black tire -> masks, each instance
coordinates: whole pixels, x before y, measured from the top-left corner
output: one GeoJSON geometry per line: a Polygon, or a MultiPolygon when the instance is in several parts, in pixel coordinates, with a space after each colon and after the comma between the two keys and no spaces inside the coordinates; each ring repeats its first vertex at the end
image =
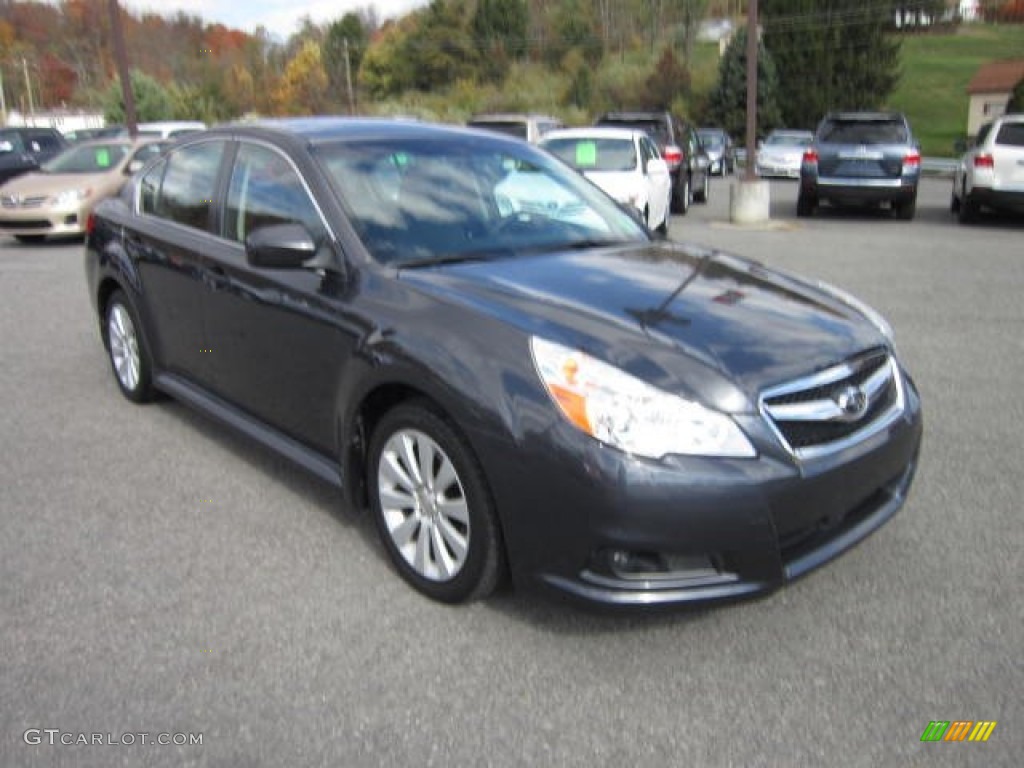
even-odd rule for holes
{"type": "Polygon", "coordinates": [[[45,235],[15,235],[15,239],[22,244],[35,244],[42,243],[45,239],[45,235]]]}
{"type": "Polygon", "coordinates": [[[958,214],[958,219],[961,224],[971,224],[976,222],[978,218],[980,210],[980,206],[969,198],[964,190],[960,199],[960,204],[958,214]]]}
{"type": "Polygon", "coordinates": [[[710,186],[709,175],[705,172],[702,186],[700,190],[694,193],[694,201],[700,203],[707,203],[709,198],[709,192],[710,186]]]}
{"type": "Polygon", "coordinates": [[[798,193],[797,208],[797,216],[802,218],[812,216],[817,208],[817,200],[811,195],[802,192],[798,193]]]}
{"type": "Polygon", "coordinates": [[[893,209],[897,218],[908,222],[914,218],[916,211],[916,197],[909,200],[897,203],[893,202],[893,209]]]}
{"type": "Polygon", "coordinates": [[[689,175],[681,172],[678,182],[675,186],[672,201],[672,211],[680,214],[685,215],[689,209],[692,198],[692,194],[689,175]]]}
{"type": "Polygon", "coordinates": [[[149,402],[156,397],[152,384],[152,362],[141,324],[135,311],[122,291],[115,291],[109,298],[103,320],[103,339],[118,387],[126,398],[137,403],[149,402]]]}
{"type": "Polygon", "coordinates": [[[961,206],[960,199],[956,194],[955,189],[951,192],[950,207],[950,211],[954,214],[958,214],[960,210],[961,206]]]}
{"type": "Polygon", "coordinates": [[[415,400],[398,405],[382,417],[370,440],[367,475],[371,509],[385,549],[402,578],[425,596],[447,603],[458,603],[486,597],[496,589],[505,568],[497,517],[484,474],[466,441],[428,401],[415,400]],[[428,455],[431,466],[425,468],[419,463],[428,455]],[[446,484],[442,489],[433,485],[439,478],[446,484]]]}

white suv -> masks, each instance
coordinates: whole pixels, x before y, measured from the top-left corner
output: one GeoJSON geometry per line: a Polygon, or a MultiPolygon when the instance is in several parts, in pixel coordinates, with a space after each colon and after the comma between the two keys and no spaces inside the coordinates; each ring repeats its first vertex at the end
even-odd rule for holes
{"type": "Polygon", "coordinates": [[[981,127],[974,145],[963,155],[955,172],[950,209],[959,215],[959,219],[963,224],[975,220],[982,206],[998,209],[1015,209],[1019,212],[1024,211],[1024,114],[1010,114],[1001,117],[981,127]]]}

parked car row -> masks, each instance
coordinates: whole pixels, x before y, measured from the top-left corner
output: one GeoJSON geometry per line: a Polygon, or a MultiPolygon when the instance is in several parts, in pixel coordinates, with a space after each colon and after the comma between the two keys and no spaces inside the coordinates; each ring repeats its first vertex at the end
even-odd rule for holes
{"type": "Polygon", "coordinates": [[[131,175],[140,170],[148,160],[161,154],[174,139],[206,129],[200,121],[165,121],[138,124],[138,138],[132,141],[123,125],[77,131],[68,139],[53,128],[0,128],[0,233],[10,234],[22,242],[35,242],[50,237],[78,236],[84,234],[89,214],[100,200],[118,193],[131,175]]]}

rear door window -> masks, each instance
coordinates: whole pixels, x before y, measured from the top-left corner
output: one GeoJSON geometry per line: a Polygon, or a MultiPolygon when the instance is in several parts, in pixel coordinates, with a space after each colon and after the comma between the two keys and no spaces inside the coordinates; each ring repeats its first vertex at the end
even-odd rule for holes
{"type": "Polygon", "coordinates": [[[1000,128],[994,142],[998,145],[1017,147],[1024,147],[1024,123],[1004,123],[1000,128]]]}
{"type": "Polygon", "coordinates": [[[152,168],[142,180],[140,205],[141,211],[197,229],[208,231],[210,227],[210,213],[213,207],[217,176],[225,149],[225,141],[208,141],[185,146],[171,152],[165,160],[152,168]]]}

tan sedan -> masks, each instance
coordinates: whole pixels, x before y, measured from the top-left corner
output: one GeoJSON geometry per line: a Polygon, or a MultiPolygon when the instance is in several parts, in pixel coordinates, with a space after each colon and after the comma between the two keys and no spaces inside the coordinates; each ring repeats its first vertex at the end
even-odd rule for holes
{"type": "Polygon", "coordinates": [[[133,140],[125,138],[90,141],[75,145],[41,166],[39,170],[13,179],[0,187],[0,232],[11,234],[22,242],[40,241],[47,236],[68,236],[84,234],[89,214],[100,200],[117,194],[129,177],[151,158],[161,154],[167,143],[150,139],[133,140]]]}

